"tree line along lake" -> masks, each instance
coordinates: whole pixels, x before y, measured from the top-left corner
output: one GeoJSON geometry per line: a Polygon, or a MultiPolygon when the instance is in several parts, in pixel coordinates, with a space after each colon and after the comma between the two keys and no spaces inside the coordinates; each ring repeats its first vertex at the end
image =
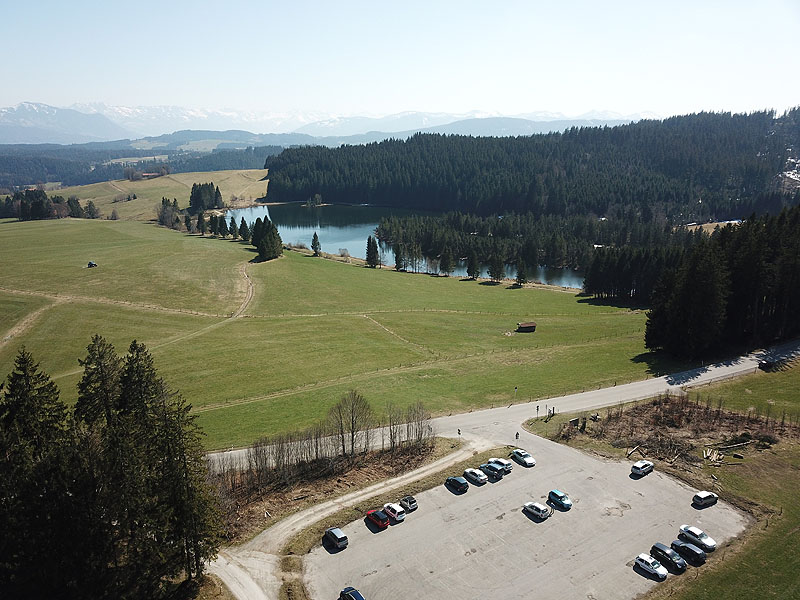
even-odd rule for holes
{"type": "MultiPolygon", "coordinates": [[[[247,223],[253,223],[259,218],[269,218],[276,226],[284,244],[303,244],[310,248],[314,231],[318,234],[322,252],[336,254],[346,249],[351,257],[365,258],[367,238],[373,235],[382,217],[416,215],[419,211],[368,205],[327,205],[312,207],[299,203],[263,205],[227,210],[226,221],[233,217],[237,225],[243,217],[247,223]]],[[[538,266],[527,274],[530,280],[547,284],[579,289],[583,286],[584,274],[578,270],[551,268],[538,266]]],[[[390,248],[383,246],[382,251],[384,264],[394,264],[394,256],[390,248]]],[[[453,276],[466,276],[465,261],[458,260],[453,276]]],[[[508,278],[512,279],[517,275],[514,266],[509,264],[506,268],[508,278]]],[[[481,273],[486,277],[486,266],[481,273]]]]}

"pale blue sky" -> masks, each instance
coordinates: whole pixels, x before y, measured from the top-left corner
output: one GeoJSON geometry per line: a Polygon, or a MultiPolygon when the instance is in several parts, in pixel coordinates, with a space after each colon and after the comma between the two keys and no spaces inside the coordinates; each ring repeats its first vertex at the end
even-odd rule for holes
{"type": "Polygon", "coordinates": [[[202,108],[231,108],[265,111],[320,111],[336,114],[385,114],[409,110],[453,112],[476,110],[510,114],[553,110],[571,116],[595,109],[628,113],[652,112],[663,116],[702,110],[750,111],[767,107],[782,110],[800,103],[800,2],[796,0],[701,1],[529,1],[393,2],[229,1],[216,3],[176,1],[98,2],[77,0],[52,2],[6,0],[0,7],[3,55],[0,61],[0,107],[30,100],[60,106],[89,102],[123,105],[177,105],[202,108]]]}

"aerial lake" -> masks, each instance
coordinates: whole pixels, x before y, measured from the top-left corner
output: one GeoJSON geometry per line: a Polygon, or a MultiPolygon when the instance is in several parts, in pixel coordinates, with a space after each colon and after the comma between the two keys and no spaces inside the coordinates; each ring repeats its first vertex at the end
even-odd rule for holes
{"type": "MultiPolygon", "coordinates": [[[[386,216],[406,216],[416,213],[413,211],[373,206],[330,205],[313,208],[297,203],[290,204],[262,205],[241,209],[227,210],[226,221],[233,217],[238,225],[243,216],[247,223],[254,223],[257,218],[269,218],[276,226],[284,244],[304,244],[310,248],[313,235],[317,231],[323,253],[338,254],[345,249],[352,257],[365,258],[367,237],[373,235],[380,219],[386,216]]],[[[538,267],[533,273],[529,273],[529,279],[548,284],[572,288],[582,288],[584,275],[579,271],[538,267]]],[[[454,275],[463,277],[466,273],[466,266],[458,263],[454,275]]],[[[384,261],[391,264],[394,258],[390,249],[384,249],[384,261]]],[[[507,267],[507,277],[514,278],[517,272],[513,267],[507,267]]]]}

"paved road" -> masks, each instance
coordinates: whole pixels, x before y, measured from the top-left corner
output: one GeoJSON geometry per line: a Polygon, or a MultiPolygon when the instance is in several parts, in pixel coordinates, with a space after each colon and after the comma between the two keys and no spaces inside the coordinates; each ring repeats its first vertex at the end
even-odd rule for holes
{"type": "MultiPolygon", "coordinates": [[[[409,536],[409,551],[430,553],[426,561],[434,564],[440,546],[448,564],[468,566],[462,574],[445,576],[451,595],[459,591],[466,597],[478,596],[485,575],[470,575],[472,569],[486,570],[491,560],[508,552],[503,537],[492,533],[464,548],[457,536],[467,536],[477,513],[492,514],[499,532],[511,522],[510,535],[522,530],[536,537],[563,524],[547,543],[550,553],[576,555],[574,533],[596,530],[611,531],[595,542],[583,535],[581,546],[589,549],[591,558],[584,556],[568,570],[544,557],[544,549],[514,541],[508,545],[537,558],[523,570],[537,572],[537,581],[525,576],[518,585],[538,590],[542,576],[555,581],[570,580],[571,590],[584,594],[558,597],[601,598],[630,598],[650,585],[644,577],[630,578],[627,572],[624,586],[613,584],[622,574],[618,569],[658,539],[668,543],[682,522],[695,521],[725,539],[737,534],[744,526],[744,517],[722,503],[712,511],[695,514],[685,498],[692,496],[684,485],[655,472],[637,483],[626,477],[629,465],[601,460],[523,432],[520,424],[536,414],[536,402],[513,405],[438,418],[433,421],[438,435],[455,436],[459,429],[470,447],[481,448],[514,443],[515,432],[521,431],[520,443],[538,455],[539,465],[527,473],[519,465],[508,479],[489,488],[472,490],[461,512],[446,508],[455,502],[439,488],[426,493],[425,503],[441,515],[416,519],[395,527],[375,537],[380,540],[367,554],[376,567],[363,571],[357,559],[359,546],[366,549],[370,544],[357,544],[337,556],[336,580],[321,566],[319,549],[307,559],[309,584],[315,599],[329,598],[333,588],[354,583],[342,582],[339,577],[356,577],[375,571],[366,577],[371,590],[374,581],[378,598],[407,597],[396,570],[410,558],[393,546],[382,547],[389,540],[400,544],[402,537],[393,530],[405,527],[409,536]],[[542,525],[518,520],[518,509],[523,501],[534,500],[558,484],[566,488],[577,498],[574,513],[558,514],[542,525]],[[610,541],[621,550],[608,565],[613,577],[591,566],[595,555],[603,555],[610,541]],[[470,514],[461,525],[437,530],[430,519],[445,519],[447,515],[470,514]],[[416,529],[430,527],[443,537],[414,542],[416,529]],[[475,582],[475,592],[457,587],[461,578],[475,582]],[[628,519],[604,519],[605,512],[631,514],[628,519]],[[392,580],[383,579],[377,566],[384,560],[383,569],[395,576],[392,580]],[[461,555],[452,554],[450,548],[464,549],[461,555]],[[665,509],[661,498],[670,498],[665,509]],[[344,566],[351,563],[352,574],[344,566]],[[644,529],[646,536],[635,536],[644,529]],[[538,562],[552,565],[547,569],[538,562]],[[532,530],[528,525],[542,526],[532,530]]],[[[328,514],[387,489],[383,486],[345,499],[338,499],[293,515],[292,520],[276,524],[243,546],[227,548],[208,569],[224,580],[240,600],[277,599],[279,586],[276,551],[294,534],[299,523],[328,514]]],[[[540,401],[540,416],[554,404],[558,412],[587,411],[751,373],[765,356],[773,359],[800,356],[800,340],[735,359],[676,374],[540,401]]],[[[491,589],[503,589],[515,597],[520,590],[492,578],[491,589]]],[[[245,456],[243,450],[211,454],[212,460],[224,456],[245,456]]],[[[425,578],[420,570],[413,582],[426,581],[435,589],[435,578],[425,578]]],[[[352,535],[362,538],[357,522],[352,535]]],[[[443,572],[438,565],[428,576],[443,572]]],[[[445,459],[435,466],[442,468],[449,462],[445,459]]],[[[417,474],[407,474],[403,483],[417,474]]],[[[507,572],[513,565],[504,563],[507,572]]]]}

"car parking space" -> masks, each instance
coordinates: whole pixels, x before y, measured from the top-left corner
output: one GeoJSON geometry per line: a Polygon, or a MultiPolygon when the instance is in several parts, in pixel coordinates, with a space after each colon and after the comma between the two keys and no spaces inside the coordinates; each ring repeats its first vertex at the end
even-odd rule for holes
{"type": "Polygon", "coordinates": [[[318,547],[305,558],[306,584],[314,600],[334,598],[344,586],[354,585],[368,598],[395,599],[420,596],[431,599],[475,598],[490,594],[506,598],[530,598],[533,589],[539,597],[629,599],[659,583],[634,570],[635,556],[647,552],[656,541],[668,544],[678,536],[678,528],[685,523],[698,526],[722,543],[743,531],[747,518],[722,501],[700,512],[690,504],[696,491],[656,470],[640,480],[629,478],[631,463],[604,460],[536,437],[526,448],[537,459],[535,468],[517,468],[493,485],[469,485],[468,491],[457,496],[442,485],[416,496],[420,507],[399,524],[374,536],[361,520],[341,526],[350,541],[347,549],[333,555],[318,547]],[[574,504],[570,510],[556,511],[545,520],[532,520],[522,510],[524,502],[546,503],[549,490],[556,488],[568,493],[574,504]]]}

